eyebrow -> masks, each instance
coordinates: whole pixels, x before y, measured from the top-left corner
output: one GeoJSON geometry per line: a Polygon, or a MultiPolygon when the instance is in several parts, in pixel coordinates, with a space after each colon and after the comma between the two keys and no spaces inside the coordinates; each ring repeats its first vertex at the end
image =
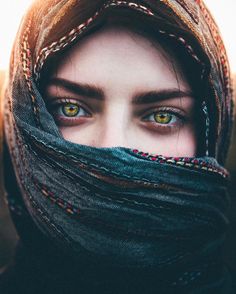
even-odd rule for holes
{"type": "Polygon", "coordinates": [[[48,85],[51,86],[58,86],[67,90],[74,94],[79,95],[85,96],[90,98],[94,98],[99,100],[103,100],[104,98],[104,94],[102,90],[102,89],[93,85],[83,84],[85,83],[82,84],[75,82],[70,81],[65,79],[59,78],[51,78],[48,85]]]}
{"type": "Polygon", "coordinates": [[[138,105],[155,103],[156,102],[166,100],[173,98],[193,97],[194,96],[192,92],[190,91],[183,91],[179,89],[167,89],[158,91],[153,91],[142,93],[137,93],[133,99],[133,103],[138,105]]]}
{"type": "MultiPolygon", "coordinates": [[[[98,87],[93,85],[89,85],[85,83],[79,83],[71,81],[61,78],[51,78],[48,85],[58,86],[75,94],[80,95],[99,100],[104,100],[105,95],[103,90],[98,87]]],[[[155,103],[156,102],[165,100],[173,98],[194,97],[193,93],[190,91],[183,91],[179,89],[174,88],[172,89],[166,89],[158,91],[153,91],[137,93],[132,99],[132,103],[138,105],[155,103]]]]}

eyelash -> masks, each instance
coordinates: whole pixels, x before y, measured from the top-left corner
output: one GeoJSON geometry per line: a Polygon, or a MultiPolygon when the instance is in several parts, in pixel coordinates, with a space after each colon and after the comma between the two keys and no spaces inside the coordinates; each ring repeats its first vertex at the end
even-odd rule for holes
{"type": "Polygon", "coordinates": [[[56,121],[59,125],[62,124],[62,125],[66,124],[66,126],[70,126],[75,125],[78,121],[78,119],[89,117],[91,117],[91,113],[88,109],[88,106],[87,106],[80,102],[77,101],[79,100],[65,98],[63,99],[56,99],[55,97],[54,101],[49,104],[48,107],[49,112],[51,113],[56,121]],[[81,110],[86,113],[86,115],[78,116],[78,114],[70,117],[65,115],[65,113],[63,113],[62,107],[68,105],[66,104],[71,104],[78,107],[80,112],[81,110]],[[60,114],[58,113],[59,109],[61,113],[60,114]]]}
{"type": "MultiPolygon", "coordinates": [[[[92,116],[91,112],[87,109],[90,108],[84,103],[82,103],[76,99],[71,99],[65,98],[63,99],[55,98],[53,102],[51,102],[48,106],[49,111],[53,116],[55,120],[58,125],[69,126],[73,126],[83,122],[83,120],[92,116]],[[62,108],[64,106],[70,104],[80,107],[78,108],[87,114],[80,116],[77,115],[69,117],[64,114],[62,108]],[[60,110],[61,114],[58,114],[58,110],[60,110]]],[[[165,107],[159,107],[155,109],[151,108],[142,115],[141,121],[146,124],[148,123],[151,130],[155,131],[159,130],[165,132],[171,131],[178,128],[186,122],[187,118],[183,111],[179,109],[171,107],[165,107]],[[160,114],[166,114],[172,117],[171,120],[175,119],[175,122],[161,123],[155,122],[154,116],[160,114]]]]}
{"type": "Polygon", "coordinates": [[[157,128],[161,128],[167,130],[172,130],[176,128],[178,128],[182,125],[186,123],[187,119],[187,117],[182,110],[176,108],[170,107],[165,107],[160,107],[156,109],[151,109],[149,113],[144,115],[142,119],[143,122],[149,122],[154,130],[157,128]],[[172,117],[171,119],[172,121],[174,117],[175,118],[175,122],[168,122],[167,124],[161,123],[156,122],[154,118],[155,114],[156,116],[158,114],[166,114],[171,116],[172,117]],[[150,117],[153,117],[153,119],[150,119],[150,117]]]}

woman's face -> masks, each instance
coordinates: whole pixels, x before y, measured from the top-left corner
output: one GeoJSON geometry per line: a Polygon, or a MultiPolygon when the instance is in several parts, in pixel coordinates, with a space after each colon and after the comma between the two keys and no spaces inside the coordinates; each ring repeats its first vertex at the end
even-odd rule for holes
{"type": "Polygon", "coordinates": [[[177,60],[158,43],[123,27],[111,26],[102,29],[82,39],[64,55],[49,78],[45,92],[47,105],[65,139],[72,142],[97,147],[127,147],[151,153],[161,154],[165,156],[196,156],[197,138],[195,124],[196,101],[193,97],[192,90],[177,60]]]}

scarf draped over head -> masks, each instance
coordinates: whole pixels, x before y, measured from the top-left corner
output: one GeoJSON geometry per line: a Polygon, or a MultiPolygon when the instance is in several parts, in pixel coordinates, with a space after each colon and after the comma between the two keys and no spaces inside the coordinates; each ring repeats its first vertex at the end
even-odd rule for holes
{"type": "Polygon", "coordinates": [[[148,271],[155,273],[153,288],[171,289],[177,293],[209,293],[206,289],[213,289],[214,293],[225,286],[226,274],[220,254],[228,222],[227,213],[229,202],[227,191],[228,172],[222,167],[227,152],[232,122],[232,99],[228,61],[218,29],[209,12],[201,0],[184,0],[102,1],[56,0],[46,1],[35,1],[21,24],[12,55],[8,86],[6,90],[4,112],[6,142],[9,155],[5,160],[6,180],[9,206],[22,240],[32,246],[40,243],[41,238],[81,264],[93,267],[113,268],[117,270],[148,271]],[[193,61],[201,68],[201,88],[203,110],[205,114],[205,130],[204,137],[206,156],[195,158],[178,158],[144,153],[139,150],[132,150],[125,148],[95,148],[72,143],[63,139],[52,117],[47,110],[39,89],[39,84],[43,68],[51,57],[77,42],[85,33],[105,19],[122,9],[128,10],[153,22],[157,36],[169,39],[182,47],[193,61]],[[68,22],[68,19],[76,19],[76,23],[68,22]],[[11,183],[15,179],[18,189],[11,183]],[[200,292],[190,292],[197,287],[200,292]],[[14,173],[9,171],[12,163],[14,173]]]}

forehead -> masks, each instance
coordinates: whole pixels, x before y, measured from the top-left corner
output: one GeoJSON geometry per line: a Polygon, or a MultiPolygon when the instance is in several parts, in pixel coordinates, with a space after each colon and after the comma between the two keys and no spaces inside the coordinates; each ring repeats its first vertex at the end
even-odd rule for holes
{"type": "Polygon", "coordinates": [[[56,65],[52,74],[54,76],[70,79],[77,80],[81,82],[91,82],[109,84],[111,85],[114,80],[121,81],[122,85],[136,83],[136,86],[155,86],[160,87],[163,83],[167,86],[180,86],[188,87],[187,79],[183,67],[171,48],[161,42],[135,32],[129,28],[119,25],[105,26],[83,38],[75,45],[68,50],[57,60],[56,65]]]}

